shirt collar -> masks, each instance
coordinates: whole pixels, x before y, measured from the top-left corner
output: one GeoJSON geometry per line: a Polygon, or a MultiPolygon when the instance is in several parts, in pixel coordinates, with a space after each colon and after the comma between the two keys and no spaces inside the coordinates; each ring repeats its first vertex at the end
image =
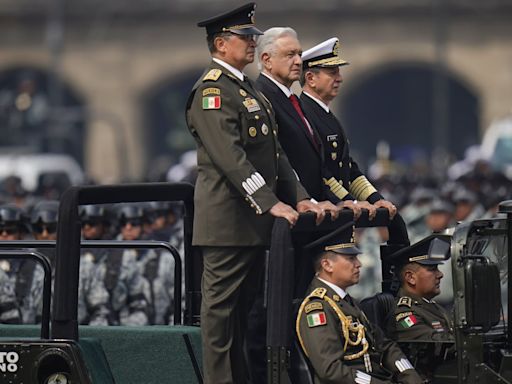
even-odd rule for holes
{"type": "Polygon", "coordinates": [[[317,276],[318,279],[322,282],[332,288],[343,300],[347,294],[345,290],[336,285],[325,280],[317,276]]]}
{"type": "Polygon", "coordinates": [[[270,75],[264,72],[262,72],[260,73],[269,79],[277,85],[286,96],[288,98],[292,95],[292,91],[288,88],[276,80],[270,75]]]}
{"type": "Polygon", "coordinates": [[[302,92],[312,99],[329,114],[330,110],[329,108],[324,102],[308,93],[305,91],[302,92]]]}
{"type": "Polygon", "coordinates": [[[243,72],[240,71],[224,61],[217,58],[212,58],[213,61],[222,66],[232,73],[234,75],[241,81],[244,81],[244,76],[243,72]]]}

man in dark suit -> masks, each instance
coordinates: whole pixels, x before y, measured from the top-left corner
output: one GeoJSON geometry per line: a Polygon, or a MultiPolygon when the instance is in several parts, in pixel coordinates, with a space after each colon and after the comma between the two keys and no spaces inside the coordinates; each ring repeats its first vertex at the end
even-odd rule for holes
{"type": "Polygon", "coordinates": [[[234,10],[199,23],[198,26],[206,28],[208,46],[213,60],[193,88],[186,109],[187,124],[197,143],[198,171],[195,193],[193,245],[200,246],[203,254],[204,266],[202,285],[201,322],[205,384],[247,383],[249,379],[243,349],[247,318],[264,264],[265,250],[269,243],[274,217],[283,217],[292,225],[297,222],[298,212],[311,211],[316,212],[318,223],[324,218],[324,209],[309,200],[309,196],[297,179],[277,140],[277,129],[272,108],[242,72],[245,66],[254,60],[255,46],[254,36],[261,33],[254,25],[254,3],[250,3],[234,10]]]}
{"type": "MultiPolygon", "coordinates": [[[[312,197],[318,200],[336,200],[330,189],[324,185],[323,177],[327,177],[323,163],[323,154],[321,140],[315,128],[308,120],[304,114],[300,101],[290,88],[295,81],[299,80],[301,74],[302,58],[301,60],[302,49],[295,32],[292,28],[275,27],[268,30],[258,38],[258,54],[262,71],[256,82],[259,89],[272,104],[274,108],[279,129],[279,140],[301,182],[312,197]]],[[[360,207],[352,207],[358,216],[360,212],[360,207]]]]}
{"type": "Polygon", "coordinates": [[[315,384],[330,383],[383,384],[386,383],[419,384],[423,381],[395,342],[385,337],[379,328],[371,324],[363,312],[346,291],[348,287],[358,283],[361,264],[356,256],[360,253],[353,240],[353,228],[338,230],[308,245],[313,257],[316,274],[309,287],[307,296],[300,306],[296,322],[296,332],[302,349],[313,367],[315,384]]]}
{"type": "Polygon", "coordinates": [[[386,200],[368,180],[350,155],[348,138],[341,124],[331,111],[329,105],[338,94],[342,79],[340,67],[349,64],[340,57],[340,51],[339,40],[335,37],[327,40],[302,53],[303,69],[301,80],[303,91],[300,97],[306,117],[318,131],[323,150],[325,174],[330,175],[322,180],[336,198],[344,202],[357,200],[357,204],[365,208],[386,208],[389,212],[391,220],[389,227],[389,243],[408,245],[409,241],[406,228],[402,218],[398,215],[396,205],[386,200]]]}

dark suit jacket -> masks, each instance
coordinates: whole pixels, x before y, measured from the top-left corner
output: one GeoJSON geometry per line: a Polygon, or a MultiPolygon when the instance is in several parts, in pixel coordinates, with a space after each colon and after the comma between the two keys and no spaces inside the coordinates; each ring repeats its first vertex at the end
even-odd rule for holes
{"type": "MultiPolygon", "coordinates": [[[[318,151],[313,143],[301,118],[296,111],[291,102],[282,91],[271,80],[261,74],[256,81],[257,87],[271,103],[274,109],[279,130],[278,137],[283,149],[287,155],[291,165],[298,175],[301,183],[312,197],[319,201],[327,199],[325,187],[323,181],[322,151],[318,151]]],[[[320,143],[318,136],[316,141],[320,143]]]]}
{"type": "Polygon", "coordinates": [[[327,181],[329,186],[339,199],[345,200],[357,198],[359,200],[367,200],[372,204],[383,197],[373,188],[366,183],[367,180],[358,167],[357,163],[351,158],[349,151],[349,142],[342,126],[338,120],[331,112],[327,113],[316,101],[304,93],[302,93],[300,98],[307,118],[317,129],[322,142],[325,160],[324,165],[333,178],[327,181]]]}
{"type": "Polygon", "coordinates": [[[298,201],[310,197],[298,181],[277,139],[277,128],[272,107],[256,89],[251,82],[243,82],[219,64],[213,62],[194,86],[187,103],[186,115],[188,127],[197,142],[198,172],[195,191],[195,199],[193,244],[201,246],[257,246],[269,244],[274,219],[267,211],[279,201],[286,201],[293,205],[298,201]]]}
{"type": "MultiPolygon", "coordinates": [[[[408,384],[419,384],[423,382],[396,343],[386,338],[378,328],[372,326],[357,304],[352,304],[338,296],[334,290],[317,278],[314,277],[308,290],[309,295],[304,301],[300,308],[296,324],[297,335],[304,351],[311,363],[315,372],[315,384],[369,382],[367,374],[371,376],[371,383],[380,384],[397,382],[408,384]],[[342,323],[337,311],[342,313],[353,326],[359,324],[364,327],[364,336],[369,344],[368,353],[371,362],[372,372],[367,372],[363,355],[356,357],[362,350],[364,344],[360,341],[354,345],[346,342],[342,329],[342,323]],[[350,354],[354,358],[344,359],[350,354]],[[399,378],[396,382],[394,377],[399,378]]],[[[350,340],[354,341],[358,340],[357,332],[347,330],[350,340]]]]}

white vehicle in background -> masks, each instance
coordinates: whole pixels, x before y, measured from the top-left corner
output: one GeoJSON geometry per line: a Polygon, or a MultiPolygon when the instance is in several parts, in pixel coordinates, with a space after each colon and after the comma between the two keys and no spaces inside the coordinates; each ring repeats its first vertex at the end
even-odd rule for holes
{"type": "Polygon", "coordinates": [[[481,153],[484,159],[488,160],[492,164],[493,168],[502,172],[510,179],[512,179],[512,116],[508,116],[508,117],[494,121],[487,130],[484,135],[481,147],[481,153]]]}
{"type": "Polygon", "coordinates": [[[71,156],[63,154],[48,154],[0,154],[0,181],[10,176],[16,176],[21,179],[22,187],[29,192],[34,192],[37,188],[42,177],[46,175],[57,175],[69,179],[69,184],[74,185],[84,184],[85,180],[85,175],[81,167],[71,156]]]}

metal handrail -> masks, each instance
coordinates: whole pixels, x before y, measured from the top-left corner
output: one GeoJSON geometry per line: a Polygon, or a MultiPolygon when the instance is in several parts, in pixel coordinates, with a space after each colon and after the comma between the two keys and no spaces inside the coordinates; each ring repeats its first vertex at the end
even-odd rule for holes
{"type": "MultiPolygon", "coordinates": [[[[41,265],[44,271],[43,290],[42,318],[41,323],[41,339],[49,339],[50,308],[51,286],[51,274],[52,274],[50,262],[48,261],[47,257],[35,251],[21,250],[0,250],[0,259],[26,259],[33,260],[41,265]]],[[[2,241],[0,243],[3,247],[2,241]]]]}

